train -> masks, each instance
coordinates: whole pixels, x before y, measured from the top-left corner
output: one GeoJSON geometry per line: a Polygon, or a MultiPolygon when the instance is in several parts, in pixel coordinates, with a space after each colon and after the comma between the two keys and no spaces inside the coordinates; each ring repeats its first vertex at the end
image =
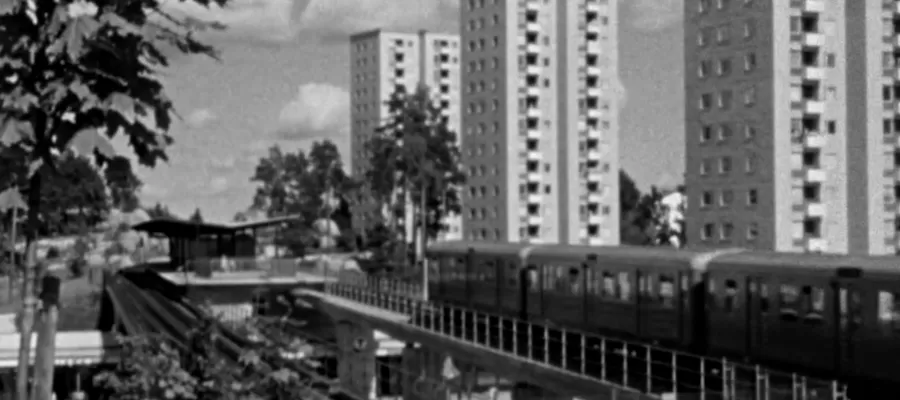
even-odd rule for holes
{"type": "Polygon", "coordinates": [[[599,246],[451,241],[431,244],[426,251],[430,273],[428,286],[433,300],[530,321],[549,323],[570,329],[667,346],[703,355],[735,358],[819,376],[840,379],[868,393],[852,398],[876,398],[875,394],[900,393],[900,257],[888,257],[766,252],[741,249],[691,250],[654,247],[599,246]]]}

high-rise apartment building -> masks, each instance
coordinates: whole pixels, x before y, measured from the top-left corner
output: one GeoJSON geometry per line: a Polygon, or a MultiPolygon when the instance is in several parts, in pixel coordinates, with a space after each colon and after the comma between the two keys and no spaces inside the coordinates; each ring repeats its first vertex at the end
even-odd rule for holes
{"type": "Polygon", "coordinates": [[[463,192],[463,234],[467,239],[556,243],[619,244],[618,162],[618,100],[613,83],[617,75],[617,0],[463,0],[461,4],[462,92],[461,106],[463,114],[462,151],[469,182],[463,192]]]}
{"type": "MultiPolygon", "coordinates": [[[[408,93],[413,93],[421,83],[431,88],[435,101],[443,108],[450,129],[458,133],[460,125],[459,96],[460,53],[459,36],[455,35],[426,32],[412,33],[388,32],[380,30],[373,30],[353,35],[350,40],[351,84],[351,169],[354,176],[363,177],[367,168],[368,157],[366,146],[368,139],[390,116],[386,103],[394,92],[402,88],[408,93]]],[[[354,226],[367,226],[378,219],[378,214],[384,212],[373,202],[366,202],[364,197],[354,211],[354,226]]],[[[449,216],[446,221],[448,228],[442,239],[455,239],[461,237],[460,216],[449,216]]],[[[411,202],[407,201],[406,211],[397,216],[406,228],[407,237],[412,237],[412,211],[411,202]]]]}
{"type": "Polygon", "coordinates": [[[900,166],[897,139],[900,123],[897,101],[900,90],[896,80],[900,55],[897,38],[900,23],[897,1],[875,0],[828,1],[824,0],[763,1],[759,0],[689,0],[685,2],[686,185],[688,192],[688,244],[719,247],[736,246],[784,251],[883,254],[896,252],[897,170],[900,166]]]}

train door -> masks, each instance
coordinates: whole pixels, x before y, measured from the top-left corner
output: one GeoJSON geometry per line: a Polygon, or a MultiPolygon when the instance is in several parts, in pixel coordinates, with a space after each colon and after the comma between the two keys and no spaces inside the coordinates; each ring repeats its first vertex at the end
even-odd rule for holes
{"type": "Polygon", "coordinates": [[[519,313],[518,317],[522,320],[528,320],[529,308],[534,306],[529,303],[530,292],[539,285],[538,278],[538,271],[535,265],[522,265],[522,267],[518,269],[519,273],[519,291],[518,296],[519,308],[518,306],[519,313]]]}
{"type": "Polygon", "coordinates": [[[746,339],[748,355],[753,356],[758,356],[765,345],[765,338],[769,313],[769,293],[770,289],[768,284],[763,278],[752,276],[746,278],[746,298],[747,310],[746,314],[747,322],[746,339]]]}
{"type": "Polygon", "coordinates": [[[836,321],[835,347],[836,367],[844,374],[854,375],[857,369],[856,355],[854,350],[858,347],[857,336],[862,325],[862,292],[856,284],[845,280],[837,280],[833,282],[833,299],[836,321]]]}

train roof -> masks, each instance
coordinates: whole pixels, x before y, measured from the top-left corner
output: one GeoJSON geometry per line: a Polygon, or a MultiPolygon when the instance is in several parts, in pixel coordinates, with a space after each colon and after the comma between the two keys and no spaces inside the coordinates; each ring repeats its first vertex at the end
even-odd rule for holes
{"type": "Polygon", "coordinates": [[[534,245],[529,243],[496,242],[478,241],[461,241],[445,241],[432,244],[427,247],[427,253],[460,253],[461,255],[471,250],[477,253],[483,254],[504,255],[513,255],[518,256],[521,250],[534,245]]]}
{"type": "Polygon", "coordinates": [[[751,270],[770,273],[783,272],[789,269],[798,273],[825,274],[833,275],[848,271],[856,271],[856,273],[897,274],[900,270],[900,258],[892,256],[852,256],[832,254],[797,253],[762,251],[750,251],[738,253],[726,254],[714,258],[708,265],[710,271],[730,269],[751,270]]]}
{"type": "Polygon", "coordinates": [[[684,269],[691,268],[697,256],[704,253],[686,250],[679,250],[667,247],[617,246],[562,245],[553,244],[538,246],[531,251],[529,255],[535,258],[557,258],[561,259],[586,260],[590,257],[595,257],[596,261],[602,263],[607,262],[621,264],[639,264],[647,267],[684,269]]]}

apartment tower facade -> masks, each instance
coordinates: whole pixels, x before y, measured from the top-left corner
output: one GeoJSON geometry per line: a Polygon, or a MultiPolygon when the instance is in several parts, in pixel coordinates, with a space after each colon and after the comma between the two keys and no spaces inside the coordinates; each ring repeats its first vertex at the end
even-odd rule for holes
{"type": "Polygon", "coordinates": [[[766,1],[758,0],[690,0],[685,2],[686,185],[688,192],[688,243],[704,247],[745,247],[780,251],[867,254],[892,254],[896,253],[897,171],[900,160],[897,150],[898,108],[897,60],[900,55],[897,38],[900,26],[898,2],[882,0],[833,1],[817,0],[766,1]]]}
{"type": "MultiPolygon", "coordinates": [[[[459,132],[460,124],[460,47],[458,35],[427,32],[409,33],[374,30],[352,35],[350,39],[351,85],[351,171],[355,177],[364,177],[368,167],[367,141],[390,115],[386,103],[394,93],[401,88],[411,94],[421,84],[428,86],[433,94],[435,100],[443,109],[450,129],[459,132]]],[[[367,227],[381,219],[382,210],[364,195],[355,205],[354,216],[354,226],[367,227]]],[[[446,240],[459,239],[461,234],[461,221],[459,216],[448,216],[446,222],[448,228],[441,238],[446,240]]],[[[394,217],[405,229],[407,237],[413,236],[412,205],[394,217]]]]}
{"type": "Polygon", "coordinates": [[[463,191],[463,236],[469,240],[520,241],[577,244],[619,244],[618,158],[618,97],[613,83],[618,73],[618,2],[611,0],[462,0],[461,5],[461,70],[462,154],[469,181],[463,191]]]}

